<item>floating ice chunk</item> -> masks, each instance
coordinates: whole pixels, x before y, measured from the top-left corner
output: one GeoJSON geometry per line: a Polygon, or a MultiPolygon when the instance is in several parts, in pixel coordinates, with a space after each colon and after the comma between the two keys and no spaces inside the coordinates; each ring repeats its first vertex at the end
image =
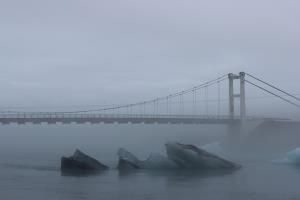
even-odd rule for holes
{"type": "Polygon", "coordinates": [[[196,147],[196,146],[177,143],[168,143],[164,146],[166,146],[167,154],[169,159],[173,161],[178,165],[183,168],[205,169],[238,169],[241,167],[240,165],[227,160],[206,151],[196,147]]]}
{"type": "Polygon", "coordinates": [[[117,153],[117,154],[119,157],[118,169],[138,169],[142,168],[142,161],[141,161],[135,156],[131,153],[125,149],[124,148],[120,148],[117,153]]]}
{"type": "Polygon", "coordinates": [[[104,165],[94,158],[91,157],[84,153],[79,150],[76,150],[74,154],[72,156],[68,157],[62,157],[61,160],[61,170],[62,172],[75,173],[80,173],[95,172],[105,170],[109,169],[108,168],[108,166],[104,165]]]}
{"type": "Polygon", "coordinates": [[[285,157],[281,159],[274,160],[273,162],[276,163],[289,164],[293,164],[300,165],[300,148],[295,148],[297,149],[294,149],[286,153],[285,157]]]}
{"type": "Polygon", "coordinates": [[[121,148],[118,152],[117,154],[119,157],[118,169],[122,170],[135,169],[169,169],[178,168],[178,167],[174,162],[163,156],[159,154],[153,154],[155,153],[150,154],[150,155],[147,160],[143,161],[140,160],[134,155],[125,149],[121,148]]]}
{"type": "Polygon", "coordinates": [[[298,164],[300,164],[300,148],[297,148],[287,153],[287,159],[293,163],[298,164]]]}
{"type": "MultiPolygon", "coordinates": [[[[139,160],[136,156],[129,152],[125,149],[121,148],[118,152],[119,160],[118,169],[122,170],[125,169],[173,169],[184,168],[203,169],[237,169],[241,167],[240,165],[232,162],[208,152],[197,147],[192,145],[188,145],[177,143],[168,143],[165,145],[168,157],[163,156],[159,154],[151,154],[147,160],[143,161],[139,160]]],[[[214,145],[217,146],[217,143],[214,145]]]]}

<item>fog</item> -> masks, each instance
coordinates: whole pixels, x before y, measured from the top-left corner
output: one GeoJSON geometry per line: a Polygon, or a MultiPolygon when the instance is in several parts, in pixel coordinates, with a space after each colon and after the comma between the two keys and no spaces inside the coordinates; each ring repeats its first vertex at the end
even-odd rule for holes
{"type": "MultiPolygon", "coordinates": [[[[117,104],[141,101],[185,89],[230,72],[236,73],[244,71],[254,74],[292,93],[299,93],[300,89],[298,75],[300,70],[298,55],[300,50],[299,1],[285,1],[257,0],[244,2],[231,0],[225,1],[172,1],[168,0],[162,1],[93,1],[70,0],[60,1],[56,0],[50,1],[30,0],[26,1],[14,0],[7,1],[3,0],[0,4],[0,64],[1,68],[0,83],[2,110],[23,108],[49,110],[54,107],[69,106],[79,107],[92,105],[117,104]]],[[[267,105],[271,105],[267,109],[281,108],[277,102],[257,102],[257,107],[251,107],[251,111],[257,112],[267,105]]],[[[266,95],[248,89],[246,94],[253,97],[266,95]]],[[[294,108],[287,106],[281,110],[293,112],[294,108]]]]}
{"type": "Polygon", "coordinates": [[[1,135],[2,139],[0,143],[0,150],[3,156],[8,155],[12,156],[10,161],[16,162],[20,158],[27,158],[30,162],[34,159],[39,159],[43,162],[57,166],[62,155],[71,155],[75,149],[80,149],[89,153],[106,162],[113,163],[117,163],[117,158],[116,154],[118,149],[122,147],[130,150],[142,158],[146,159],[151,152],[165,154],[165,149],[164,144],[170,141],[192,143],[199,146],[217,141],[220,139],[223,140],[224,135],[223,130],[224,126],[216,127],[206,126],[202,126],[200,131],[199,126],[193,125],[184,126],[178,125],[90,125],[85,125],[27,125],[21,126],[15,125],[1,126],[1,135]]]}
{"type": "Polygon", "coordinates": [[[293,149],[299,147],[300,137],[298,132],[299,124],[285,125],[286,124],[272,126],[254,123],[247,125],[248,130],[243,132],[230,132],[228,126],[220,125],[154,125],[119,125],[115,124],[111,125],[90,125],[92,124],[78,125],[7,125],[1,126],[1,142],[0,140],[1,163],[30,164],[35,163],[35,165],[48,165],[52,167],[59,167],[60,158],[64,155],[71,155],[75,149],[79,149],[91,155],[108,164],[114,168],[117,164],[118,159],[116,153],[119,148],[125,148],[132,152],[141,159],[147,159],[151,153],[158,153],[166,156],[165,143],[170,142],[178,142],[195,145],[201,148],[203,145],[218,144],[211,147],[218,149],[211,149],[213,153],[242,162],[250,160],[264,160],[265,163],[284,155],[288,151],[293,149]]]}

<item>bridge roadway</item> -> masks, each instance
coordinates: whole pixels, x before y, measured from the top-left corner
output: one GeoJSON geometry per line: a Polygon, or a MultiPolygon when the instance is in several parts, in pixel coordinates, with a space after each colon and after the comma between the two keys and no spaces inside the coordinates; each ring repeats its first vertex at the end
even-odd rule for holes
{"type": "MultiPolygon", "coordinates": [[[[21,114],[0,114],[0,124],[9,124],[13,123],[18,124],[24,124],[29,123],[36,124],[40,124],[44,123],[49,124],[55,124],[59,123],[64,124],[69,124],[73,123],[78,124],[83,124],[87,123],[94,124],[114,124],[112,123],[121,124],[231,124],[240,123],[240,118],[230,118],[227,116],[215,116],[193,115],[154,115],[132,114],[62,114],[58,113],[44,114],[33,114],[27,113],[21,114]]],[[[272,120],[265,118],[260,118],[249,117],[245,120],[251,121],[256,120],[272,120]]]]}

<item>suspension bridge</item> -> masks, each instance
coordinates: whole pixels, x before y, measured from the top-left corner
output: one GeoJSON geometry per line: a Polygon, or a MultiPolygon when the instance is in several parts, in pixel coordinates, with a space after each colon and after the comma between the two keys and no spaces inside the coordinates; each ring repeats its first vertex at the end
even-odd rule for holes
{"type": "Polygon", "coordinates": [[[33,124],[40,124],[44,123],[53,124],[59,123],[66,124],[76,123],[77,124],[89,123],[93,124],[104,123],[118,123],[122,124],[126,123],[137,124],[141,123],[148,124],[240,124],[246,121],[266,121],[287,120],[285,119],[248,116],[246,112],[246,85],[254,87],[295,107],[300,108],[300,98],[248,73],[241,72],[237,74],[229,73],[185,90],[170,94],[160,97],[134,103],[109,106],[93,109],[61,111],[39,111],[32,112],[28,111],[2,110],[0,114],[0,124],[7,124],[13,123],[20,124],[32,123],[33,124]],[[235,99],[239,99],[239,107],[235,108],[235,99]],[[238,82],[239,88],[237,92],[235,90],[236,82],[238,82]],[[240,113],[236,116],[236,110],[240,113]]]}

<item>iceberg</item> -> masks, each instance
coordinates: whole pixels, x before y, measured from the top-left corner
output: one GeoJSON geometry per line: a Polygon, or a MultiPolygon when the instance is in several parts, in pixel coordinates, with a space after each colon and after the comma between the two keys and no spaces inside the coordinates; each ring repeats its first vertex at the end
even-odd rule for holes
{"type": "Polygon", "coordinates": [[[274,163],[291,164],[300,165],[300,148],[298,148],[300,147],[296,148],[286,153],[285,157],[282,159],[278,159],[273,161],[274,163]]]}
{"type": "Polygon", "coordinates": [[[167,153],[169,159],[176,163],[176,164],[182,168],[199,169],[238,169],[242,166],[238,164],[225,159],[208,152],[193,145],[176,143],[167,143],[166,146],[165,144],[167,153]]]}
{"type": "Polygon", "coordinates": [[[96,172],[104,170],[107,170],[109,167],[101,163],[97,160],[87,155],[79,150],[76,150],[74,154],[72,156],[68,157],[62,157],[61,160],[61,170],[62,172],[75,173],[79,173],[96,172]]]}
{"type": "Polygon", "coordinates": [[[125,149],[124,148],[120,148],[117,153],[118,157],[119,155],[119,160],[118,164],[117,169],[121,170],[136,169],[141,169],[142,167],[142,161],[141,161],[134,155],[125,149]]]}
{"type": "Polygon", "coordinates": [[[163,156],[159,154],[157,154],[151,153],[147,160],[143,161],[140,160],[134,155],[125,149],[121,147],[118,151],[117,155],[119,156],[119,160],[118,164],[117,169],[121,170],[138,169],[174,169],[179,167],[174,162],[163,156]]]}
{"type": "Polygon", "coordinates": [[[119,157],[118,170],[133,169],[238,169],[242,166],[230,161],[208,152],[193,145],[182,144],[178,143],[169,143],[165,144],[167,155],[167,157],[157,154],[152,153],[147,159],[143,161],[138,159],[137,157],[125,149],[121,148],[117,154],[119,157]]]}

